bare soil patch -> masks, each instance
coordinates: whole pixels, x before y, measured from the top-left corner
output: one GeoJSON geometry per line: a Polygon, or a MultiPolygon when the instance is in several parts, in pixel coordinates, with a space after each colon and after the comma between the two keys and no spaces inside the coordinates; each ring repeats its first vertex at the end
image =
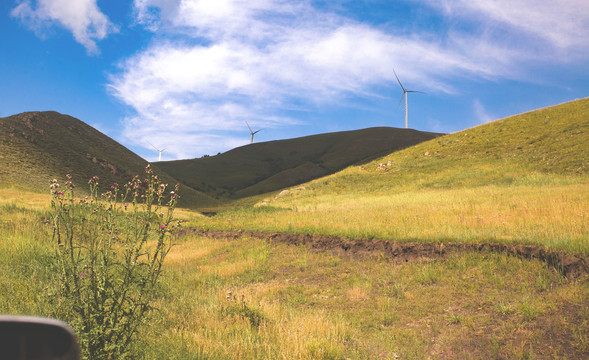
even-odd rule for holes
{"type": "Polygon", "coordinates": [[[331,250],[341,255],[359,257],[380,257],[402,262],[440,258],[452,254],[466,252],[493,252],[502,253],[526,259],[538,259],[545,262],[566,276],[575,276],[589,273],[589,258],[557,251],[534,245],[522,245],[491,243],[434,243],[402,242],[380,239],[351,239],[336,237],[302,234],[270,233],[251,231],[216,231],[186,228],[181,230],[180,236],[191,234],[212,238],[225,238],[236,239],[242,237],[252,237],[266,240],[271,243],[282,243],[307,246],[313,251],[322,251],[331,250]]]}

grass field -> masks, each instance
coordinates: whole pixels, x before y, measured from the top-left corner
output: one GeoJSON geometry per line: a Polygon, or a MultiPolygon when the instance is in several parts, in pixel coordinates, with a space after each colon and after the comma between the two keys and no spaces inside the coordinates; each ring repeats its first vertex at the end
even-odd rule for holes
{"type": "Polygon", "coordinates": [[[531,186],[486,186],[462,189],[399,190],[387,189],[368,195],[361,190],[339,194],[313,194],[313,189],[295,190],[274,200],[267,200],[265,205],[225,211],[213,218],[204,220],[200,218],[193,223],[207,228],[224,229],[229,224],[235,229],[243,229],[272,232],[288,232],[338,236],[354,239],[362,238],[366,239],[379,238],[401,241],[450,242],[491,242],[540,245],[573,253],[589,254],[589,185],[582,184],[531,186]]]}
{"type": "MultiPolygon", "coordinates": [[[[206,238],[190,232],[178,239],[167,257],[153,317],[145,324],[132,348],[136,358],[161,359],[589,359],[589,274],[565,277],[559,270],[538,259],[525,259],[503,253],[453,253],[442,258],[415,257],[405,262],[376,254],[352,255],[245,236],[238,238],[206,238]]],[[[244,199],[210,217],[183,208],[177,211],[185,226],[197,229],[250,230],[338,236],[354,239],[382,238],[393,241],[533,244],[580,256],[587,262],[589,251],[589,182],[587,150],[589,127],[589,100],[583,100],[448,135],[285,191],[244,199]]],[[[55,249],[45,222],[50,197],[4,186],[0,193],[0,313],[56,316],[55,289],[55,249]]]]}
{"type": "MultiPolygon", "coordinates": [[[[304,246],[290,246],[247,237],[232,240],[212,239],[190,235],[177,240],[167,259],[160,294],[154,305],[158,310],[143,330],[134,346],[136,357],[148,359],[410,359],[495,358],[502,359],[583,358],[589,354],[589,280],[586,274],[575,278],[566,278],[539,260],[525,260],[503,254],[456,254],[439,261],[423,260],[400,263],[377,257],[357,258],[310,250],[304,246]]],[[[56,306],[50,285],[55,281],[54,250],[47,225],[43,223],[46,209],[45,196],[4,188],[0,205],[0,294],[0,313],[54,315],[56,306]]],[[[205,218],[183,209],[179,216],[194,221],[205,218]]]]}

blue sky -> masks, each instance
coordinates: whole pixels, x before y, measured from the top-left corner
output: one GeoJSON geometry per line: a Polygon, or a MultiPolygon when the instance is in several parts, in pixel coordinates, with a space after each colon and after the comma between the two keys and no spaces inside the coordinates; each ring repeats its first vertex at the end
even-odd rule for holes
{"type": "Polygon", "coordinates": [[[423,131],[454,132],[506,116],[589,96],[589,1],[576,0],[268,0],[2,0],[0,6],[0,117],[31,111],[53,110],[79,118],[110,136],[148,160],[157,160],[157,153],[149,143],[164,149],[163,160],[199,157],[223,152],[250,143],[246,120],[254,130],[264,129],[255,135],[256,142],[377,126],[404,127],[404,104],[399,105],[402,94],[393,70],[407,89],[425,92],[409,94],[409,127],[423,131]]]}

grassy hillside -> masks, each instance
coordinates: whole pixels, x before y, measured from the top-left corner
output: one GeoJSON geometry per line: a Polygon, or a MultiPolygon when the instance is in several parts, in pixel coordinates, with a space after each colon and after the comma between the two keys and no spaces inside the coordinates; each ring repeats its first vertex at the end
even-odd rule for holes
{"type": "MultiPolygon", "coordinates": [[[[81,190],[85,190],[88,179],[96,175],[105,186],[114,182],[125,183],[135,175],[143,172],[147,162],[114,140],[75,118],[50,111],[51,112],[28,112],[0,119],[0,184],[38,191],[47,191],[49,182],[52,178],[63,179],[66,174],[72,174],[74,182],[81,190]]],[[[198,204],[202,206],[216,205],[216,200],[185,187],[182,192],[184,197],[184,204],[198,204]]],[[[171,184],[178,182],[160,171],[162,178],[171,184]]]]}
{"type": "Polygon", "coordinates": [[[267,197],[254,208],[235,209],[210,220],[207,226],[221,229],[230,218],[233,227],[254,230],[292,232],[343,236],[353,238],[380,238],[404,241],[444,241],[499,242],[537,244],[573,252],[589,253],[589,183],[588,179],[589,151],[589,99],[584,99],[503,119],[460,132],[440,137],[391,154],[360,166],[352,166],[338,173],[308,183],[275,197],[267,197]]]}
{"type": "Polygon", "coordinates": [[[393,153],[358,168],[354,167],[316,184],[315,186],[323,186],[335,182],[341,187],[359,186],[356,176],[366,187],[374,189],[377,183],[385,183],[389,186],[407,186],[413,188],[445,188],[468,187],[488,185],[505,185],[529,182],[541,182],[548,176],[583,178],[589,173],[589,98],[509,117],[425,142],[400,152],[393,153]]]}
{"type": "Polygon", "coordinates": [[[361,130],[340,132],[316,135],[292,139],[250,144],[215,156],[197,159],[163,162],[156,163],[160,168],[189,186],[217,197],[235,199],[269,192],[305,182],[340,170],[349,165],[373,159],[378,156],[411,146],[436,137],[441,134],[430,133],[407,129],[385,128],[370,128],[361,130]]]}

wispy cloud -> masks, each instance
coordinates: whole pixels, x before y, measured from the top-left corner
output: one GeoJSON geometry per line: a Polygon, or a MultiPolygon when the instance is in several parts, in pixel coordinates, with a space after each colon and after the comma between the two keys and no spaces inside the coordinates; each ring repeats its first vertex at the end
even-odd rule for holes
{"type": "Polygon", "coordinates": [[[95,41],[104,39],[111,33],[118,31],[116,26],[112,24],[106,15],[101,12],[97,5],[96,0],[37,0],[35,7],[31,0],[21,0],[18,4],[11,12],[11,16],[18,18],[27,26],[41,36],[43,29],[56,23],[71,31],[76,41],[85,47],[89,54],[96,54],[100,52],[95,41]]]}
{"type": "Polygon", "coordinates": [[[473,107],[477,125],[483,124],[496,120],[497,118],[489,113],[483,104],[477,99],[475,101],[474,99],[473,107]]]}
{"type": "Polygon", "coordinates": [[[405,83],[415,84],[423,91],[451,93],[456,91],[446,79],[457,75],[485,78],[510,75],[514,59],[521,55],[516,49],[508,49],[460,34],[443,39],[435,38],[428,34],[401,35],[312,7],[308,1],[278,0],[245,1],[233,0],[134,0],[137,22],[158,33],[159,40],[153,42],[150,47],[123,62],[120,73],[111,77],[109,87],[114,95],[134,109],[137,114],[126,120],[124,134],[129,142],[147,147],[147,141],[165,132],[177,138],[198,136],[200,141],[190,141],[183,144],[165,144],[171,153],[181,157],[226,150],[235,144],[235,133],[227,133],[228,137],[217,137],[214,142],[203,140],[244,126],[244,119],[261,127],[275,127],[294,122],[288,110],[294,106],[308,108],[327,105],[336,106],[350,97],[377,97],[375,87],[396,85],[393,68],[400,72],[405,83]]]}
{"type": "Polygon", "coordinates": [[[499,0],[489,1],[457,0],[424,0],[433,7],[442,11],[445,15],[475,24],[481,34],[494,37],[492,41],[505,47],[517,47],[542,58],[557,59],[558,62],[585,59],[589,56],[589,43],[586,35],[589,28],[589,3],[585,0],[563,0],[559,1],[547,0],[499,0]]]}

